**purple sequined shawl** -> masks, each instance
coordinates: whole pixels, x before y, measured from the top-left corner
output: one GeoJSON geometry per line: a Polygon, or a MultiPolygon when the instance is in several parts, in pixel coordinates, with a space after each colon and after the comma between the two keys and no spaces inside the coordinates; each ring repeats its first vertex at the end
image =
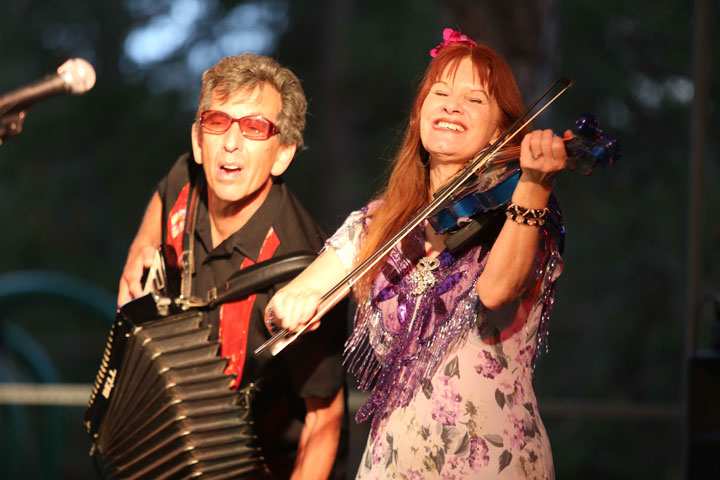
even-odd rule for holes
{"type": "MultiPolygon", "coordinates": [[[[405,238],[401,248],[395,247],[391,252],[385,265],[373,282],[370,296],[357,307],[353,331],[345,346],[345,363],[358,380],[360,389],[366,391],[372,387],[369,397],[356,414],[356,421],[361,422],[373,417],[371,435],[375,435],[381,422],[396,408],[407,406],[420,388],[430,379],[449,353],[461,346],[471,328],[477,324],[479,310],[487,311],[479,300],[474,287],[487,259],[489,248],[478,245],[456,258],[449,251],[443,251],[433,263],[424,258],[424,226],[420,225],[405,238]]],[[[539,344],[544,343],[553,299],[554,283],[563,265],[558,253],[558,240],[548,234],[548,228],[543,228],[540,250],[535,267],[537,286],[522,303],[531,303],[530,312],[542,316],[537,334],[539,344]]],[[[481,334],[484,325],[477,325],[481,334]]]]}

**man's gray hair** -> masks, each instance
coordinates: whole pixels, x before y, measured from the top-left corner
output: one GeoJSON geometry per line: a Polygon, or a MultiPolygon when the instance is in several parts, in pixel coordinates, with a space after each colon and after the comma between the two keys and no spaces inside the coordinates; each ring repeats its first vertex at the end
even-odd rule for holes
{"type": "Polygon", "coordinates": [[[279,131],[278,136],[279,142],[283,145],[296,144],[299,151],[303,146],[303,134],[306,122],[307,102],[299,80],[291,71],[283,67],[275,60],[268,57],[247,53],[242,55],[226,57],[204,72],[202,76],[202,86],[199,98],[196,116],[196,128],[200,129],[200,114],[210,108],[213,91],[222,102],[239,90],[253,91],[256,86],[271,85],[280,93],[282,101],[282,109],[276,124],[279,131]]]}

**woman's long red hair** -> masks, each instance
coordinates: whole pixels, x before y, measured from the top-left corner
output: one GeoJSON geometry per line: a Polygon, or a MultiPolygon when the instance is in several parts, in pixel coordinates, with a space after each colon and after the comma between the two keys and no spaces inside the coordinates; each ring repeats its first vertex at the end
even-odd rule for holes
{"type": "MultiPolygon", "coordinates": [[[[376,197],[382,200],[378,207],[369,213],[370,221],[359,252],[358,264],[368,258],[394,235],[421,209],[430,202],[428,168],[421,163],[427,160],[428,154],[422,146],[420,138],[420,113],[422,105],[433,84],[439,80],[447,69],[449,74],[454,75],[461,61],[467,57],[471,58],[479,80],[486,85],[489,95],[495,98],[499,107],[501,117],[498,124],[499,131],[504,132],[524,111],[524,105],[514,77],[506,61],[488,45],[480,44],[474,47],[459,43],[442,48],[431,62],[420,85],[411,112],[403,142],[393,160],[393,165],[387,184],[376,197]]],[[[355,284],[355,296],[360,300],[367,297],[373,280],[383,266],[381,261],[355,284]]],[[[516,138],[521,139],[523,131],[516,138]]]]}

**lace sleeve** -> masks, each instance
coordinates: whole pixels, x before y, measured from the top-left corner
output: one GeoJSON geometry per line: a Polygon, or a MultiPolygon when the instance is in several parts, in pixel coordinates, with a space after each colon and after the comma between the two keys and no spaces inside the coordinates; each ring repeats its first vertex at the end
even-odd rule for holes
{"type": "Polygon", "coordinates": [[[358,254],[360,238],[366,226],[368,206],[351,213],[336,232],[326,241],[324,246],[320,253],[324,252],[327,248],[332,247],[338,255],[344,268],[346,273],[352,270],[354,262],[358,254]]]}

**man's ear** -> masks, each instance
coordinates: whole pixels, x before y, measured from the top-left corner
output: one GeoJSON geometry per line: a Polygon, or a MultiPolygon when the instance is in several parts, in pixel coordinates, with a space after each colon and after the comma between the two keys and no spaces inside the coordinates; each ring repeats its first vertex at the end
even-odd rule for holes
{"type": "Polygon", "coordinates": [[[196,127],[197,123],[193,123],[191,127],[191,138],[192,146],[194,161],[198,164],[202,164],[201,150],[202,151],[200,143],[201,142],[201,138],[198,133],[198,129],[196,127]]]}
{"type": "Polygon", "coordinates": [[[284,173],[291,163],[294,157],[296,150],[296,142],[286,146],[281,145],[279,149],[274,162],[271,168],[271,175],[275,176],[279,176],[284,173]]]}

